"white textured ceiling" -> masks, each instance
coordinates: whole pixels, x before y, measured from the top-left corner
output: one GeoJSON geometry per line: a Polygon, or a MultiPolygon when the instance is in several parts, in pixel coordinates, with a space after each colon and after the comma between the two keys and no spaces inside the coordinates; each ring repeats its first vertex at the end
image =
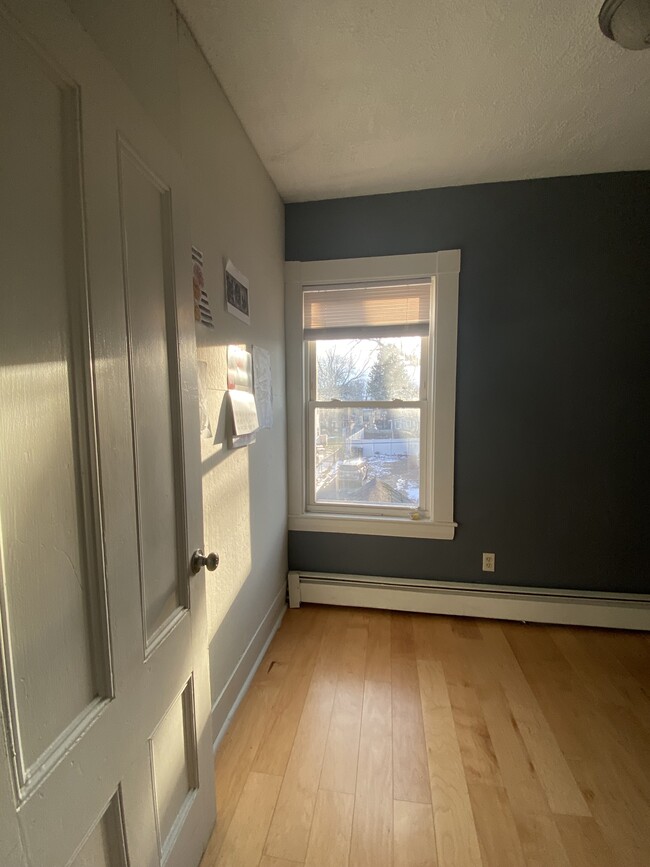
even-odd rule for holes
{"type": "Polygon", "coordinates": [[[503,180],[650,168],[650,51],[627,52],[601,35],[597,21],[600,0],[176,0],[285,201],[295,201],[503,180]]]}

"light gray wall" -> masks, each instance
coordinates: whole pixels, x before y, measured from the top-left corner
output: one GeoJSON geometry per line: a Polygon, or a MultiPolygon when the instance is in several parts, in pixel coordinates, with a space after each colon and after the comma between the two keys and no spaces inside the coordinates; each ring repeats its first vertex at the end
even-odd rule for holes
{"type": "Polygon", "coordinates": [[[216,441],[202,440],[206,545],[219,549],[223,561],[208,593],[209,623],[214,636],[210,650],[213,700],[217,698],[256,629],[285,584],[287,567],[286,414],[284,393],[283,204],[185,25],[180,26],[182,144],[191,192],[193,243],[204,252],[206,281],[217,323],[214,331],[198,328],[199,359],[206,364],[209,413],[216,441]],[[273,429],[260,431],[253,447],[227,451],[225,424],[226,348],[229,343],[256,344],[271,351],[275,403],[273,429]],[[251,282],[251,327],[223,312],[223,264],[229,257],[251,282]]]}
{"type": "Polygon", "coordinates": [[[221,568],[207,577],[212,701],[217,701],[252,639],[254,643],[212,719],[218,730],[232,700],[283,604],[287,565],[286,534],[286,426],[285,420],[283,280],[284,214],[281,199],[201,52],[170,0],[68,0],[77,17],[138,98],[144,110],[183,158],[189,195],[192,243],[204,253],[206,285],[215,319],[214,331],[197,325],[198,361],[205,386],[213,439],[202,439],[204,519],[206,547],[221,552],[221,568]],[[234,451],[226,449],[226,346],[232,343],[257,344],[271,352],[275,404],[273,429],[259,432],[254,446],[234,451]],[[246,325],[225,312],[223,301],[223,265],[228,257],[248,276],[251,286],[251,326],[246,325]]]}
{"type": "Polygon", "coordinates": [[[66,0],[72,11],[141,103],[147,113],[176,150],[180,150],[180,108],[177,15],[175,7],[169,0],[72,0],[66,0]]]}

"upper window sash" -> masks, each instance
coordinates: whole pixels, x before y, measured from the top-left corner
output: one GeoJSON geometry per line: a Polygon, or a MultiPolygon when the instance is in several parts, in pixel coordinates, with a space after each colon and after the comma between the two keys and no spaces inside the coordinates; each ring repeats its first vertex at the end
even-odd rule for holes
{"type": "Polygon", "coordinates": [[[380,337],[427,336],[429,332],[431,297],[431,278],[379,285],[371,284],[317,286],[303,288],[303,340],[327,339],[347,339],[357,337],[380,337]]]}

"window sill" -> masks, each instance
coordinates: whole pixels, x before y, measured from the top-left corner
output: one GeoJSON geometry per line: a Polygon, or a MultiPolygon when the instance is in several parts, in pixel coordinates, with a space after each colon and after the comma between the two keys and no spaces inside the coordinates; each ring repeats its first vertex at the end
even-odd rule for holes
{"type": "Polygon", "coordinates": [[[346,534],[375,535],[410,538],[420,538],[444,540],[453,540],[455,533],[456,523],[435,523],[429,520],[416,521],[408,518],[362,517],[320,514],[305,514],[290,516],[288,520],[288,530],[293,531],[324,532],[346,534]]]}

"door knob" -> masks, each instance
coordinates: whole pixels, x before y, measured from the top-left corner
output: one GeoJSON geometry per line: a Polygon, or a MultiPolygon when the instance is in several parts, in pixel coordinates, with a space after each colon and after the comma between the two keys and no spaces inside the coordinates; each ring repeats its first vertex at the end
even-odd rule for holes
{"type": "Polygon", "coordinates": [[[202,549],[197,549],[193,554],[191,560],[191,568],[192,574],[197,574],[203,566],[209,571],[215,571],[219,564],[219,555],[213,551],[207,555],[204,554],[202,549]]]}

